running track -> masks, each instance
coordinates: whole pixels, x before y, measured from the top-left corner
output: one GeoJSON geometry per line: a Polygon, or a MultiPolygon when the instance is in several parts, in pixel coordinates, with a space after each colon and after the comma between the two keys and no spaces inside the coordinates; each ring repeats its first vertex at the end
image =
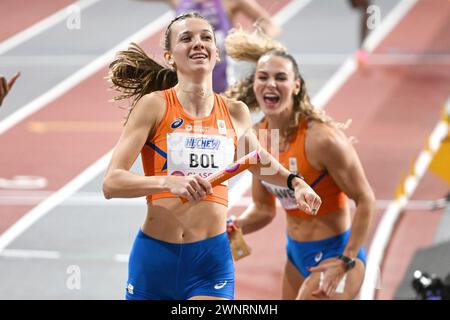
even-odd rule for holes
{"type": "MultiPolygon", "coordinates": [[[[326,106],[326,110],[334,117],[341,120],[353,119],[347,134],[357,137],[358,142],[356,146],[370,182],[378,199],[392,199],[401,176],[409,173],[409,166],[424,146],[424,142],[434,126],[440,119],[442,107],[450,94],[450,65],[444,66],[391,66],[387,67],[371,66],[357,72],[352,76],[326,106]]],[[[285,240],[280,232],[286,221],[280,209],[276,218],[264,234],[248,235],[248,240],[253,249],[252,259],[243,260],[237,264],[237,298],[249,298],[262,299],[281,295],[280,275],[283,265],[285,240]],[[276,256],[266,256],[265,251],[276,253],[276,256]]],[[[450,2],[444,1],[420,1],[376,50],[375,53],[387,53],[396,50],[410,53],[435,52],[450,53],[450,2]],[[434,16],[431,22],[429,16],[434,16]]],[[[388,254],[387,260],[381,271],[381,291],[380,298],[391,299],[416,249],[430,245],[442,211],[432,213],[424,212],[405,213],[388,254]]],[[[428,174],[416,194],[416,199],[436,199],[442,197],[447,189],[446,185],[428,174]]],[[[383,211],[378,209],[371,231],[371,235],[383,211]]],[[[246,207],[232,209],[232,213],[237,213],[246,207]]],[[[370,238],[365,245],[370,248],[370,238]]]]}
{"type": "Polygon", "coordinates": [[[1,5],[2,12],[1,16],[2,22],[2,27],[0,30],[0,41],[3,41],[17,33],[29,27],[50,15],[62,9],[75,2],[75,0],[60,0],[56,1],[52,0],[40,0],[38,5],[25,0],[2,0],[1,5]],[[15,14],[5,14],[13,12],[15,14]]]}
{"type": "MultiPolygon", "coordinates": [[[[411,161],[423,146],[423,142],[439,118],[440,108],[449,95],[449,66],[390,67],[370,66],[353,74],[325,108],[337,119],[354,119],[348,134],[356,136],[359,142],[357,147],[370,181],[379,199],[390,199],[402,174],[407,173],[411,161]]],[[[45,176],[49,182],[46,191],[54,192],[62,187],[83,170],[110,150],[116,142],[120,129],[121,110],[115,110],[107,101],[112,97],[103,78],[107,69],[102,69],[53,102],[1,135],[2,156],[0,160],[1,177],[11,178],[20,172],[29,175],[45,176]],[[51,131],[37,132],[35,122],[52,124],[64,121],[91,124],[103,130],[96,130],[88,125],[82,130],[51,131]]],[[[276,220],[263,232],[248,236],[248,240],[253,249],[253,256],[236,264],[237,273],[236,299],[271,299],[280,297],[280,281],[284,255],[283,214],[278,214],[276,220]]],[[[408,52],[437,51],[450,52],[449,33],[450,3],[444,0],[420,1],[376,50],[377,53],[385,53],[397,49],[408,52]],[[412,26],[422,25],[419,31],[412,26]],[[435,17],[429,22],[429,15],[435,17]]],[[[415,248],[429,244],[439,218],[439,213],[430,216],[419,213],[412,215],[406,214],[399,227],[383,267],[381,298],[391,298],[415,248]],[[404,232],[420,224],[423,236],[419,239],[404,232]],[[402,233],[406,236],[408,245],[405,251],[405,242],[402,233]]],[[[33,206],[1,206],[0,232],[4,232],[33,206]]],[[[427,176],[416,194],[419,199],[434,199],[441,196],[445,186],[431,176],[427,176]]],[[[143,42],[143,46],[152,52],[159,42],[159,34],[143,42]]],[[[21,28],[28,26],[38,18],[30,18],[21,28]]],[[[238,213],[244,207],[234,207],[230,213],[238,213]]],[[[381,209],[377,214],[374,225],[382,213],[381,209]]],[[[55,7],[46,14],[59,9],[55,7]]],[[[275,12],[280,7],[271,7],[275,12]]],[[[264,4],[268,9],[268,0],[264,4]]]]}

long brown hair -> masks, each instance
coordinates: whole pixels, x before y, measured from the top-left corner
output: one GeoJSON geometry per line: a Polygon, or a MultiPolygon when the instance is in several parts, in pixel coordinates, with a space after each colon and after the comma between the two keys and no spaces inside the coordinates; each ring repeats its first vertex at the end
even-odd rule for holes
{"type": "MultiPolygon", "coordinates": [[[[142,48],[135,43],[131,43],[128,49],[117,53],[115,59],[109,66],[109,72],[108,79],[111,83],[111,88],[120,92],[113,100],[119,100],[130,99],[131,101],[127,116],[125,122],[127,121],[129,116],[138,100],[143,96],[152,92],[168,89],[176,85],[178,81],[176,70],[173,68],[163,66],[148,56],[142,48]]],[[[196,18],[205,20],[211,25],[204,17],[195,12],[188,12],[180,15],[173,19],[168,26],[164,34],[163,42],[163,48],[166,52],[171,50],[171,28],[174,23],[190,18],[196,18]]]]}
{"type": "MultiPolygon", "coordinates": [[[[261,57],[268,56],[278,56],[290,61],[293,67],[295,79],[300,81],[300,89],[298,93],[293,96],[293,106],[294,114],[289,123],[284,129],[283,135],[289,140],[293,139],[301,118],[307,121],[314,120],[322,123],[326,123],[341,128],[345,128],[344,124],[337,122],[327,115],[323,109],[316,108],[312,105],[305,82],[301,74],[297,63],[294,57],[286,51],[285,47],[279,43],[265,35],[259,30],[249,33],[240,29],[232,31],[227,37],[225,43],[228,54],[235,60],[247,61],[257,63],[261,57]]],[[[232,85],[224,94],[230,98],[242,101],[247,104],[251,111],[258,111],[260,108],[253,90],[254,78],[254,73],[232,85]]]]}

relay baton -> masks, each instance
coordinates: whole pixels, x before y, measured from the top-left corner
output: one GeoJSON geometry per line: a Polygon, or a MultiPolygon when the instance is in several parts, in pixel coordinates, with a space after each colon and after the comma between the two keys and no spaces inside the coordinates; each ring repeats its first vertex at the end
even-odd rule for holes
{"type": "MultiPolygon", "coordinates": [[[[235,162],[229,165],[224,169],[210,175],[207,179],[210,183],[212,187],[214,187],[231,178],[237,175],[243,171],[249,168],[258,164],[260,160],[259,152],[255,150],[244,156],[235,162]]],[[[188,200],[182,197],[181,199],[183,203],[187,202],[188,200]]]]}

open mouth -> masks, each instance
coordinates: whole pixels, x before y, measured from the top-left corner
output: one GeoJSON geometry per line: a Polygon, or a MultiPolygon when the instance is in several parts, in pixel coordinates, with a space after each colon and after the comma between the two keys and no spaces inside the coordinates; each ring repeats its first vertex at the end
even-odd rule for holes
{"type": "Polygon", "coordinates": [[[264,103],[265,101],[266,106],[270,107],[274,107],[280,100],[280,96],[276,94],[270,93],[268,93],[263,96],[264,103]]]}
{"type": "Polygon", "coordinates": [[[203,53],[197,53],[190,55],[189,58],[195,60],[203,60],[207,58],[207,55],[203,53]]]}

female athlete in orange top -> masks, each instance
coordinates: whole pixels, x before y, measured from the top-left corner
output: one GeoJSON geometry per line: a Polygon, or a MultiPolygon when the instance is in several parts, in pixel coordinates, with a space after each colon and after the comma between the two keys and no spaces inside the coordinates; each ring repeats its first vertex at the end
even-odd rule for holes
{"type": "MultiPolygon", "coordinates": [[[[172,21],[166,30],[164,42],[164,57],[170,68],[164,68],[150,58],[136,45],[120,53],[110,67],[112,85],[123,93],[119,98],[132,98],[132,107],[104,178],[103,189],[106,198],[126,198],[147,196],[147,216],[134,242],[129,261],[129,272],[126,294],[127,299],[232,299],[234,287],[234,268],[227,236],[225,231],[227,210],[226,185],[219,185],[212,188],[206,177],[214,172],[223,169],[235,159],[260,147],[256,137],[251,131],[250,113],[246,105],[241,102],[233,102],[212,92],[212,71],[219,56],[212,27],[204,18],[194,13],[180,15],[172,21]],[[129,171],[140,152],[142,156],[146,176],[140,176],[129,171]],[[179,197],[190,200],[183,204],[179,197]]],[[[320,205],[320,198],[303,180],[293,176],[265,151],[260,149],[261,163],[250,169],[255,176],[276,185],[285,186],[289,177],[299,207],[306,212],[316,211],[320,205]]]]}
{"type": "MultiPolygon", "coordinates": [[[[279,132],[278,150],[267,150],[279,153],[279,162],[292,172],[301,172],[307,182],[322,199],[321,208],[315,216],[295,206],[295,199],[289,189],[254,179],[252,188],[253,204],[233,222],[246,233],[252,232],[265,226],[273,219],[276,211],[275,198],[279,199],[287,214],[287,258],[283,278],[283,299],[330,299],[351,299],[355,297],[362,283],[364,275],[365,253],[361,247],[366,236],[374,209],[374,195],[366,178],[360,162],[351,142],[339,128],[340,126],[321,110],[313,108],[309,100],[304,81],[300,74],[295,59],[285,51],[281,45],[258,33],[249,34],[238,30],[228,36],[226,43],[228,53],[235,59],[257,61],[255,73],[227,91],[228,96],[246,102],[251,110],[260,109],[266,117],[257,125],[257,129],[268,129],[267,137],[271,137],[270,131],[274,130],[279,132]],[[351,228],[351,217],[347,202],[347,196],[356,202],[356,211],[351,228]]],[[[271,140],[266,145],[271,146],[271,140]]]]}

